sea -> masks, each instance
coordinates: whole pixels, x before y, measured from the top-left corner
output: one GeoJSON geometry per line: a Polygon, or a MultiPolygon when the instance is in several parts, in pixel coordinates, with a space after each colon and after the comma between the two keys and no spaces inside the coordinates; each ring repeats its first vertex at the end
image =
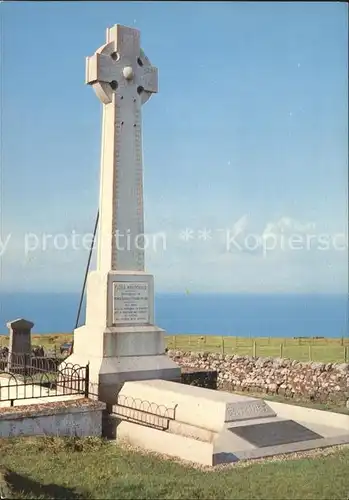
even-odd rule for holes
{"type": "MultiPolygon", "coordinates": [[[[281,294],[275,295],[199,294],[158,294],[155,298],[155,310],[156,324],[166,330],[168,334],[188,334],[215,335],[251,337],[345,337],[349,336],[348,319],[348,295],[291,295],[281,294]]],[[[7,333],[6,322],[22,317],[34,322],[33,333],[43,333],[70,332],[74,329],[80,297],[73,293],[16,293],[0,293],[0,333],[7,333]]],[[[84,324],[85,316],[85,303],[83,303],[82,313],[79,319],[79,325],[84,324]]]]}

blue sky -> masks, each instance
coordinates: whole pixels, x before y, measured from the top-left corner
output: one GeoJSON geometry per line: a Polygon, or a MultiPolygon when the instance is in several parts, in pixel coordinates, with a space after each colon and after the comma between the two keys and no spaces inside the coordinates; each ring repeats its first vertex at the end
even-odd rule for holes
{"type": "Polygon", "coordinates": [[[84,234],[92,231],[98,200],[101,124],[101,106],[92,89],[84,84],[86,58],[105,42],[105,28],[117,23],[140,28],[142,46],[152,63],[159,68],[159,91],[143,108],[145,216],[146,233],[166,232],[166,250],[149,248],[146,255],[147,270],[155,274],[157,291],[246,292],[342,292],[347,290],[348,248],[320,250],[315,246],[297,251],[278,248],[268,253],[227,247],[228,236],[239,227],[239,237],[245,241],[248,235],[263,235],[268,227],[273,233],[309,235],[347,235],[348,117],[347,63],[348,21],[345,3],[163,3],[111,2],[1,3],[3,61],[1,69],[2,83],[1,242],[8,242],[1,256],[1,290],[80,290],[87,256],[87,250],[59,250],[49,245],[29,253],[24,251],[25,234],[34,233],[40,238],[45,234],[84,234]],[[188,242],[180,238],[185,229],[192,231],[188,242]],[[207,241],[198,237],[204,228],[210,231],[207,241]]]}

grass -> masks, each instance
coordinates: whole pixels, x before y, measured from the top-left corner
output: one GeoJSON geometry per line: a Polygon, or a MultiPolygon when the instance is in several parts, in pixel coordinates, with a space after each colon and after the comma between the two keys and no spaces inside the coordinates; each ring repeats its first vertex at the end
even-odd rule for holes
{"type": "Polygon", "coordinates": [[[195,468],[188,465],[159,457],[109,443],[95,438],[76,439],[68,438],[21,438],[0,440],[0,482],[1,486],[1,472],[12,492],[12,498],[25,499],[33,498],[48,499],[87,499],[94,498],[117,499],[298,499],[347,499],[349,492],[349,448],[345,447],[309,454],[301,454],[296,457],[252,462],[214,469],[195,468]]]}
{"type": "MultiPolygon", "coordinates": [[[[235,354],[266,357],[281,357],[299,360],[300,361],[311,361],[331,363],[336,362],[340,363],[349,362],[349,338],[340,338],[336,339],[332,338],[280,338],[262,337],[258,338],[236,337],[188,335],[167,335],[166,338],[167,347],[171,349],[198,351],[217,352],[227,354],[235,354]]],[[[70,342],[72,339],[72,334],[63,334],[58,333],[52,334],[32,335],[32,345],[41,345],[47,349],[56,349],[59,353],[59,346],[65,342],[70,342]]],[[[8,336],[0,336],[0,345],[8,345],[8,336]]]]}
{"type": "MultiPolygon", "coordinates": [[[[73,337],[71,333],[55,333],[53,334],[31,334],[31,340],[32,346],[43,346],[47,350],[56,350],[59,355],[59,348],[63,343],[67,342],[71,342],[73,337]]],[[[0,347],[8,346],[9,342],[9,337],[6,335],[0,335],[0,347]]]]}
{"type": "Polygon", "coordinates": [[[298,338],[281,338],[263,337],[257,338],[237,337],[186,335],[179,335],[175,336],[166,336],[167,346],[172,349],[197,351],[218,352],[224,354],[231,354],[248,355],[257,357],[281,357],[305,361],[334,362],[349,362],[349,338],[334,339],[298,338]]]}

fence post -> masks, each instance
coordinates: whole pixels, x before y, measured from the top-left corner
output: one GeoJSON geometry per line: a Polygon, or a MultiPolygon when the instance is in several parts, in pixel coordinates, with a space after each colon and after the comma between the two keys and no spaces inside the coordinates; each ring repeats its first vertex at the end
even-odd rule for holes
{"type": "Polygon", "coordinates": [[[344,346],[344,361],[346,364],[349,360],[348,351],[349,353],[349,348],[348,346],[344,346]]]}
{"type": "Polygon", "coordinates": [[[253,357],[255,358],[257,357],[256,352],[256,341],[253,341],[253,357]]]}
{"type": "Polygon", "coordinates": [[[24,355],[24,376],[25,380],[28,374],[29,358],[30,355],[26,353],[24,355]]]}
{"type": "Polygon", "coordinates": [[[224,338],[222,335],[221,342],[221,351],[224,356],[224,338]]]}
{"type": "Polygon", "coordinates": [[[85,384],[84,397],[88,399],[89,395],[89,362],[86,366],[85,371],[85,384]]]}
{"type": "Polygon", "coordinates": [[[281,342],[280,347],[280,358],[283,358],[283,345],[281,342]]]}
{"type": "Polygon", "coordinates": [[[308,347],[309,353],[309,361],[312,361],[312,345],[310,342],[308,347]]]}
{"type": "Polygon", "coordinates": [[[173,335],[173,349],[176,349],[176,337],[177,336],[173,335]]]}

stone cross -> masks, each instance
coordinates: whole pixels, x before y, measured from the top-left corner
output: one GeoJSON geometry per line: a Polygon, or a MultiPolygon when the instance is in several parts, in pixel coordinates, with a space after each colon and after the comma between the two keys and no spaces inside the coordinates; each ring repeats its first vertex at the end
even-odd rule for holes
{"type": "Polygon", "coordinates": [[[102,104],[103,114],[97,269],[90,272],[86,282],[86,320],[84,325],[74,330],[74,348],[72,354],[65,361],[74,365],[84,366],[89,363],[90,394],[96,394],[100,400],[112,405],[116,403],[118,392],[125,381],[162,378],[168,380],[180,380],[180,368],[165,353],[164,330],[155,325],[154,310],[154,276],[144,271],[144,236],[141,107],[157,89],[157,69],[153,67],[140,47],[140,34],[137,29],[116,25],[107,30],[106,44],[99,48],[93,56],[87,58],[86,83],[91,84],[102,104]]]}
{"type": "Polygon", "coordinates": [[[103,128],[101,168],[101,185],[100,198],[97,270],[103,273],[120,270],[144,271],[144,230],[141,111],[141,107],[158,89],[158,73],[140,47],[140,31],[117,24],[107,30],[106,44],[99,48],[93,56],[87,58],[86,71],[86,83],[92,85],[98,97],[103,104],[103,128]]]}

